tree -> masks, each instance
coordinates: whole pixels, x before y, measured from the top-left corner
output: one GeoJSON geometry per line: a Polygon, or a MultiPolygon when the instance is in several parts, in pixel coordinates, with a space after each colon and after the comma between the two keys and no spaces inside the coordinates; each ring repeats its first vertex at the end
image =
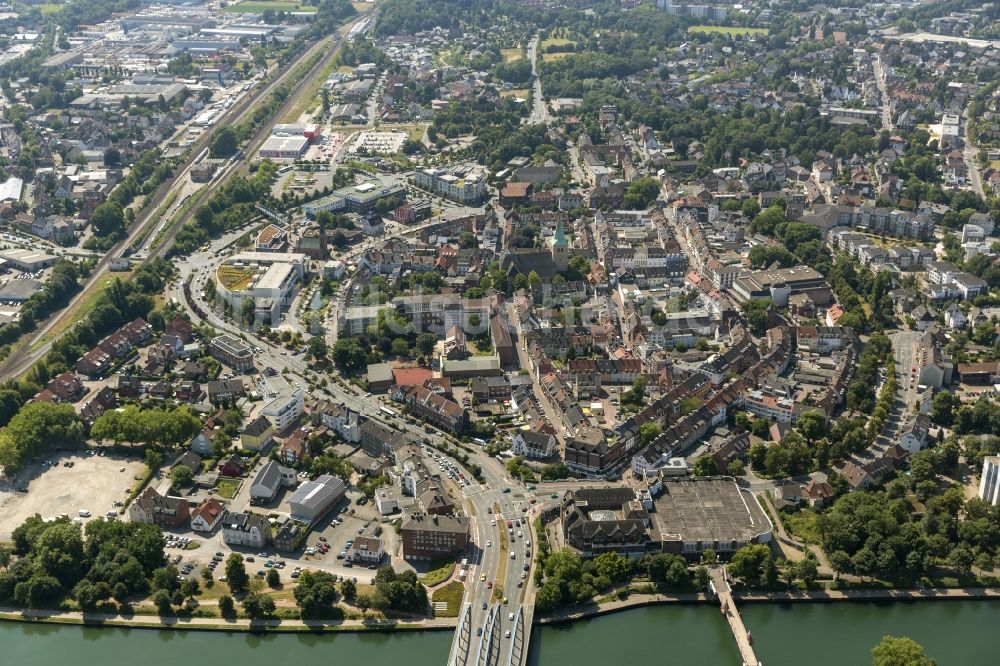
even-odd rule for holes
{"type": "Polygon", "coordinates": [[[327,572],[317,571],[305,571],[299,579],[294,591],[294,597],[300,609],[303,618],[329,618],[333,612],[338,596],[335,586],[335,577],[327,572]]]}
{"type": "Polygon", "coordinates": [[[124,232],[125,228],[125,216],[122,207],[111,200],[101,204],[94,209],[89,219],[95,235],[99,237],[116,237],[124,232]]]}
{"type": "Polygon", "coordinates": [[[267,571],[266,579],[267,583],[270,587],[275,588],[279,587],[280,583],[280,575],[277,569],[272,568],[267,571]]]}
{"type": "Polygon", "coordinates": [[[200,585],[197,579],[186,579],[181,582],[180,589],[182,596],[186,599],[193,599],[200,591],[200,585]]]}
{"type": "Polygon", "coordinates": [[[767,583],[769,566],[774,567],[773,559],[770,549],[764,544],[754,544],[740,548],[734,554],[728,566],[729,573],[734,576],[745,580],[748,584],[767,583]]]}
{"type": "Polygon", "coordinates": [[[611,581],[612,583],[624,580],[628,577],[630,569],[629,561],[615,551],[609,551],[597,556],[594,560],[594,568],[597,573],[611,581]]]}
{"type": "Polygon", "coordinates": [[[275,612],[276,606],[274,599],[269,596],[254,592],[247,594],[243,601],[243,608],[245,613],[252,619],[257,619],[267,617],[271,615],[275,612]]]}
{"type": "Polygon", "coordinates": [[[362,594],[356,596],[355,604],[359,610],[361,610],[363,618],[365,616],[368,609],[372,608],[373,604],[372,596],[368,594],[362,594]]]}
{"type": "Polygon", "coordinates": [[[351,579],[345,579],[341,584],[341,592],[347,601],[353,601],[356,597],[356,585],[351,579]]]}
{"type": "Polygon", "coordinates": [[[333,354],[333,360],[338,369],[344,372],[356,370],[364,365],[366,358],[366,352],[357,338],[349,337],[340,337],[334,345],[333,354]]]}
{"type": "Polygon", "coordinates": [[[823,436],[826,432],[826,419],[821,413],[814,411],[808,411],[801,415],[798,420],[796,425],[798,430],[808,441],[813,442],[823,436]]]}
{"type": "Polygon", "coordinates": [[[235,605],[232,597],[228,595],[224,595],[219,598],[218,605],[220,613],[223,618],[229,618],[235,616],[235,605]]]}
{"type": "Polygon", "coordinates": [[[311,338],[307,344],[307,355],[316,359],[322,359],[326,358],[328,351],[327,343],[322,335],[318,335],[311,338]]]}
{"type": "Polygon", "coordinates": [[[409,355],[410,351],[410,347],[405,338],[394,338],[390,348],[393,355],[400,357],[409,355]]]}
{"type": "Polygon", "coordinates": [[[170,613],[172,610],[172,596],[170,592],[164,589],[158,589],[153,596],[153,601],[159,613],[163,615],[170,613]]]}
{"type": "Polygon", "coordinates": [[[228,158],[235,154],[238,149],[239,139],[234,128],[226,124],[215,131],[211,145],[211,155],[215,158],[228,158]]]}
{"type": "Polygon", "coordinates": [[[872,649],[873,666],[934,666],[935,662],[927,657],[922,646],[908,637],[899,637],[887,635],[872,649]]]}
{"type": "Polygon", "coordinates": [[[640,441],[642,446],[645,446],[654,441],[662,432],[662,428],[656,423],[651,421],[645,423],[640,426],[640,441]]]}
{"type": "Polygon", "coordinates": [[[711,455],[705,454],[698,457],[695,461],[692,470],[693,474],[697,476],[712,476],[718,474],[719,472],[717,465],[714,459],[711,455]]]}
{"type": "Polygon", "coordinates": [[[240,594],[246,591],[249,581],[249,577],[247,573],[242,555],[235,553],[231,553],[226,561],[225,569],[228,583],[231,590],[236,594],[240,594]]]}
{"type": "Polygon", "coordinates": [[[945,427],[952,425],[955,411],[961,406],[961,401],[948,391],[939,391],[933,398],[929,416],[934,423],[945,427]]]}
{"type": "Polygon", "coordinates": [[[428,333],[422,333],[417,336],[415,343],[415,346],[418,351],[425,356],[428,356],[432,354],[437,342],[437,339],[435,335],[428,333]]]}
{"type": "Polygon", "coordinates": [[[244,326],[250,327],[254,323],[256,316],[256,304],[254,298],[248,297],[243,299],[240,308],[240,318],[244,326]]]}
{"type": "Polygon", "coordinates": [[[173,486],[179,488],[188,486],[192,482],[194,474],[190,467],[183,465],[178,465],[170,470],[169,476],[173,486]]]}

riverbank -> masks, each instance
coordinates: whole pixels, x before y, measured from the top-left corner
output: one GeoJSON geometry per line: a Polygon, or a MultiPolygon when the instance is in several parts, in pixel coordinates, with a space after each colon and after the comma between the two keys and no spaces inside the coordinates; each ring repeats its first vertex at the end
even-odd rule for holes
{"type": "MultiPolygon", "coordinates": [[[[362,620],[307,620],[273,619],[261,620],[188,617],[87,613],[53,610],[23,610],[0,606],[0,621],[34,624],[64,624],[97,627],[119,627],[161,630],[179,630],[256,633],[362,633],[432,631],[453,631],[457,623],[457,618],[431,618],[415,621],[371,618],[362,620]]],[[[763,592],[734,590],[733,597],[738,604],[840,603],[883,601],[898,602],[1000,600],[1000,588],[960,588],[954,589],[917,590],[881,589],[859,590],[820,590],[763,592]]],[[[703,593],[652,594],[632,593],[624,599],[583,606],[572,606],[544,616],[536,616],[533,625],[544,626],[566,624],[645,607],[668,605],[717,604],[716,598],[703,593]]]]}
{"type": "Polygon", "coordinates": [[[259,633],[366,633],[416,631],[453,631],[457,621],[455,618],[431,618],[424,620],[412,621],[372,618],[361,620],[294,620],[277,618],[259,620],[194,617],[157,616],[92,613],[52,610],[23,610],[0,606],[0,621],[15,622],[30,624],[64,624],[94,627],[120,627],[141,629],[259,633]]]}
{"type": "MultiPolygon", "coordinates": [[[[831,603],[859,603],[877,601],[910,602],[927,601],[971,601],[1000,599],[1000,588],[950,588],[921,590],[885,589],[829,590],[806,590],[765,592],[733,590],[732,596],[738,604],[831,603]]],[[[536,616],[534,625],[558,625],[644,607],[675,604],[691,604],[718,603],[715,597],[702,593],[648,594],[631,592],[626,599],[584,606],[572,606],[544,616],[536,616]]]]}

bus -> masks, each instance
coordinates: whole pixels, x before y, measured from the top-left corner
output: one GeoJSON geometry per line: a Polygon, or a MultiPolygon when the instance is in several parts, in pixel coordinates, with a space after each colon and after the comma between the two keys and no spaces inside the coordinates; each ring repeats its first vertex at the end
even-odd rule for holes
{"type": "Polygon", "coordinates": [[[389,408],[384,406],[380,406],[379,410],[387,416],[398,417],[398,413],[393,410],[389,408]]]}

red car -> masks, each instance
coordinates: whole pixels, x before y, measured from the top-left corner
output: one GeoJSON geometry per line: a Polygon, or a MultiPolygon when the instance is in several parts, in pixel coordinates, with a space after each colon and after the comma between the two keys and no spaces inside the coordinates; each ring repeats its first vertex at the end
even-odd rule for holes
{"type": "Polygon", "coordinates": [[[487,589],[492,589],[493,585],[493,581],[488,581],[486,584],[487,589]]]}

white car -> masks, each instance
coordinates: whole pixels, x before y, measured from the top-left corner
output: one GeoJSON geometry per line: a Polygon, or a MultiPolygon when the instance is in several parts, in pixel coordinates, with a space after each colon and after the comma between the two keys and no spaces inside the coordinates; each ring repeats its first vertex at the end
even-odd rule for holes
{"type": "Polygon", "coordinates": [[[492,546],[492,542],[491,541],[487,541],[486,543],[486,547],[490,547],[492,546]]]}

